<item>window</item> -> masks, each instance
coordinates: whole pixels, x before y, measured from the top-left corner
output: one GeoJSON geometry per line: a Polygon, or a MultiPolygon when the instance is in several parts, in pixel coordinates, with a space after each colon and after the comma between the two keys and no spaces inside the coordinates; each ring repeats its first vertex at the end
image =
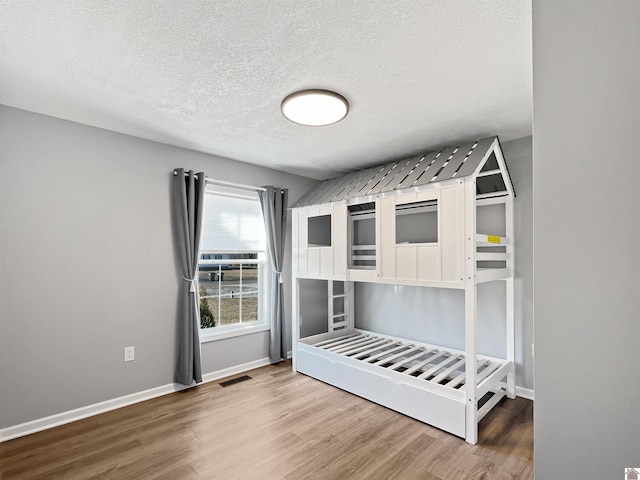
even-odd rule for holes
{"type": "Polygon", "coordinates": [[[401,204],[396,206],[396,244],[431,243],[438,243],[438,209],[437,200],[424,201],[424,202],[401,204]]]}
{"type": "Polygon", "coordinates": [[[199,300],[202,329],[211,334],[252,327],[266,326],[265,322],[263,292],[267,292],[266,284],[268,280],[270,267],[267,261],[266,236],[260,203],[256,192],[220,186],[208,186],[205,195],[205,201],[198,267],[199,300]]]}
{"type": "Polygon", "coordinates": [[[308,246],[312,247],[331,246],[331,215],[322,215],[320,216],[314,216],[308,217],[308,246]]]}

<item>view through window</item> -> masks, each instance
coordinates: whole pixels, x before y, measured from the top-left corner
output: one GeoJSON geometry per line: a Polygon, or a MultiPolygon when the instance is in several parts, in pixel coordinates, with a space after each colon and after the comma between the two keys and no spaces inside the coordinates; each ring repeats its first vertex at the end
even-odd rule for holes
{"type": "Polygon", "coordinates": [[[266,290],[268,264],[266,253],[266,239],[260,203],[256,192],[217,186],[208,187],[205,196],[205,204],[198,270],[200,316],[202,329],[221,329],[244,325],[261,324],[266,316],[261,313],[264,308],[263,294],[266,290]]]}

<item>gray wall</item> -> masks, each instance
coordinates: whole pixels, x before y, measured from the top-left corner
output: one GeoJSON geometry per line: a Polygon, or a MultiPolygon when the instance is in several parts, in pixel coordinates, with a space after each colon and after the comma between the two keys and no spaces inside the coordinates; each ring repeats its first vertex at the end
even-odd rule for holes
{"type": "MultiPolygon", "coordinates": [[[[356,327],[464,350],[464,292],[459,290],[360,283],[356,285],[356,327]]],[[[516,193],[515,208],[516,263],[515,302],[517,385],[533,390],[533,360],[531,354],[531,345],[533,341],[533,322],[532,305],[533,301],[532,190],[532,137],[502,143],[502,147],[516,193]]],[[[503,281],[479,285],[478,291],[478,350],[484,354],[504,357],[506,353],[504,339],[506,334],[504,320],[505,287],[503,281]]],[[[491,228],[488,233],[500,233],[491,228]]]]}
{"type": "MultiPolygon", "coordinates": [[[[94,403],[172,383],[175,358],[176,291],[181,280],[176,271],[170,221],[170,175],[174,166],[203,171],[213,178],[256,185],[271,184],[289,188],[292,203],[318,182],[313,180],[6,107],[0,105],[0,406],[0,429],[94,403]],[[123,363],[123,346],[136,346],[136,361],[123,363]]],[[[203,369],[205,373],[268,357],[268,333],[258,334],[203,344],[203,369]]],[[[290,231],[285,269],[287,315],[290,319],[290,231]]]]}
{"type": "Polygon", "coordinates": [[[640,3],[636,0],[618,1],[592,0],[574,1],[538,0],[533,2],[534,114],[534,302],[535,322],[535,471],[537,479],[624,479],[624,468],[640,466],[640,213],[640,163],[633,143],[640,132],[640,27],[640,3]]]}

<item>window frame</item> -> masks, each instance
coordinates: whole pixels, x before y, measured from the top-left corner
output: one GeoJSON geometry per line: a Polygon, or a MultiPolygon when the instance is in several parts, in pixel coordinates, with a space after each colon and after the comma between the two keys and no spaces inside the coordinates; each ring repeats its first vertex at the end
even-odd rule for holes
{"type": "MultiPolygon", "coordinates": [[[[205,328],[200,328],[200,342],[204,343],[271,330],[268,319],[269,311],[269,301],[268,294],[270,290],[271,276],[271,264],[267,245],[266,231],[265,233],[264,250],[240,251],[201,249],[198,254],[198,264],[197,277],[201,276],[200,264],[212,265],[257,264],[258,274],[257,273],[258,296],[257,319],[245,322],[240,322],[227,325],[221,325],[205,328]],[[225,258],[226,255],[243,254],[249,254],[256,253],[257,259],[235,259],[225,258]],[[203,258],[203,256],[212,256],[221,254],[223,258],[203,258]]],[[[207,191],[204,195],[218,195],[231,196],[226,193],[229,189],[225,187],[225,194],[214,191],[207,191]]],[[[238,190],[238,196],[246,200],[248,192],[238,190]]],[[[201,300],[200,291],[201,285],[198,280],[197,299],[199,305],[201,300]]],[[[234,298],[222,296],[219,289],[217,297],[219,302],[224,298],[234,298]]],[[[256,192],[255,200],[262,215],[259,199],[256,192]]],[[[216,294],[205,298],[216,297],[216,294]]],[[[242,277],[240,277],[240,285],[242,285],[242,277]]],[[[218,276],[219,285],[222,281],[218,276]]],[[[205,208],[205,222],[207,213],[205,208]]],[[[219,269],[223,272],[227,271],[219,269]]]]}

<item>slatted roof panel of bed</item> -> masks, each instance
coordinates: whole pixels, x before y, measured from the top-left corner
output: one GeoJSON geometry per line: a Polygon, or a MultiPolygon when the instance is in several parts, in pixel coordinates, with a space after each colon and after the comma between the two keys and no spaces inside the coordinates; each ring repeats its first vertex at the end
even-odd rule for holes
{"type": "Polygon", "coordinates": [[[493,136],[484,139],[421,154],[323,181],[294,204],[292,208],[346,201],[370,197],[390,192],[419,191],[427,188],[431,184],[472,176],[476,177],[478,196],[513,194],[513,187],[502,154],[498,137],[493,136]]]}

